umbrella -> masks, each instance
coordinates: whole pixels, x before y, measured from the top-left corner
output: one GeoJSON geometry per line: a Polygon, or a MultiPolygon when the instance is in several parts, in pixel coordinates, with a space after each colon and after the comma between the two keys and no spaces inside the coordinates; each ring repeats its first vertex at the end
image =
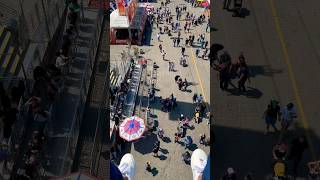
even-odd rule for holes
{"type": "Polygon", "coordinates": [[[121,124],[119,128],[119,133],[120,137],[130,142],[136,140],[140,138],[144,132],[146,128],[145,123],[144,125],[144,120],[136,116],[131,116],[133,117],[127,118],[121,123],[121,124]]]}
{"type": "Polygon", "coordinates": [[[204,2],[206,0],[197,0],[197,2],[204,2]]]}
{"type": "Polygon", "coordinates": [[[201,5],[203,7],[209,7],[210,5],[210,4],[207,0],[206,2],[202,2],[201,5]]]}

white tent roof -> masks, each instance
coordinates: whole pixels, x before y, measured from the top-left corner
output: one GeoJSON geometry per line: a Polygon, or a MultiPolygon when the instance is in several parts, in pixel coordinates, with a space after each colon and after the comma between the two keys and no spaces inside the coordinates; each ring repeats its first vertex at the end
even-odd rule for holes
{"type": "Polygon", "coordinates": [[[128,28],[129,26],[129,20],[127,16],[119,16],[119,10],[117,9],[113,11],[110,15],[110,28],[128,28]]]}

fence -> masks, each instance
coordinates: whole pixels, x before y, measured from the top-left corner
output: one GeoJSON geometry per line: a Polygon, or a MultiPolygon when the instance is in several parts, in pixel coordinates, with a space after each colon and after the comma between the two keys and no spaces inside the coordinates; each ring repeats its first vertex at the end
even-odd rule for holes
{"type": "Polygon", "coordinates": [[[108,132],[109,126],[107,122],[108,110],[107,111],[108,99],[108,82],[106,77],[104,84],[103,93],[103,100],[99,108],[98,120],[97,122],[94,140],[93,146],[91,154],[91,160],[92,160],[90,168],[90,173],[95,176],[98,176],[98,171],[100,166],[107,166],[105,165],[100,165],[99,162],[102,144],[104,141],[105,143],[108,136],[110,135],[106,132],[108,132]]]}

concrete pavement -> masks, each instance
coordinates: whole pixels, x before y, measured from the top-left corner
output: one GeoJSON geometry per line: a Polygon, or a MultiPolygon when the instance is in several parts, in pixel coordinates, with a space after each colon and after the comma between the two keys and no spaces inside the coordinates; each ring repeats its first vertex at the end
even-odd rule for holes
{"type": "Polygon", "coordinates": [[[217,73],[211,72],[211,96],[214,100],[214,113],[216,121],[215,131],[217,138],[214,147],[214,179],[218,179],[226,170],[231,165],[242,179],[247,172],[252,172],[254,179],[266,179],[271,174],[272,148],[279,138],[277,134],[263,135],[265,128],[264,120],[261,118],[267,104],[272,98],[278,99],[282,106],[293,101],[299,110],[299,122],[301,129],[298,130],[298,134],[305,134],[304,127],[310,128],[307,134],[312,145],[305,153],[305,157],[302,162],[300,168],[301,179],[306,176],[306,162],[319,158],[319,139],[320,127],[318,122],[319,113],[317,109],[319,105],[319,96],[320,80],[319,76],[320,60],[319,56],[320,40],[316,34],[320,27],[316,22],[320,15],[316,8],[320,5],[319,1],[284,1],[264,0],[258,1],[246,0],[244,6],[250,14],[244,18],[232,17],[232,12],[222,11],[222,2],[214,3],[214,26],[217,30],[211,37],[214,43],[222,44],[235,59],[239,53],[243,51],[253,75],[252,81],[249,85],[249,96],[241,95],[235,93],[221,92],[218,84],[217,73]]]}
{"type": "MultiPolygon", "coordinates": [[[[195,49],[191,48],[186,48],[187,60],[188,67],[183,67],[178,63],[181,56],[181,47],[173,47],[173,40],[166,34],[161,35],[162,45],[166,53],[166,57],[167,61],[163,61],[158,47],[159,43],[156,38],[156,34],[160,30],[153,28],[151,46],[147,46],[139,47],[147,53],[143,57],[149,60],[148,64],[155,62],[159,65],[157,83],[156,87],[160,90],[156,92],[156,96],[166,98],[173,94],[177,99],[178,107],[170,113],[161,112],[161,107],[158,97],[155,102],[151,104],[151,112],[156,115],[160,126],[165,131],[166,141],[161,141],[159,156],[158,158],[152,156],[152,150],[153,144],[157,138],[156,134],[149,135],[135,143],[132,144],[131,151],[135,159],[137,168],[136,175],[136,179],[172,179],[181,180],[192,179],[192,174],[190,165],[186,165],[181,159],[181,154],[186,151],[183,146],[174,142],[174,135],[178,122],[177,120],[181,113],[192,119],[195,106],[192,102],[192,97],[194,93],[203,94],[208,102],[210,98],[209,69],[209,62],[195,57],[195,49]],[[192,92],[182,92],[178,90],[178,87],[174,79],[175,75],[179,75],[196,85],[188,87],[192,92]],[[150,160],[152,168],[154,167],[153,174],[145,171],[145,162],[150,160]],[[176,72],[168,72],[168,60],[175,63],[176,72]]],[[[197,147],[202,148],[208,155],[210,150],[209,146],[204,146],[199,144],[199,137],[201,133],[205,133],[209,138],[209,127],[204,119],[204,122],[195,125],[195,129],[191,130],[187,130],[187,135],[192,136],[193,140],[197,147]]],[[[171,2],[169,6],[175,16],[175,6],[181,4],[186,4],[189,12],[195,13],[198,17],[202,12],[203,8],[191,8],[189,4],[181,0],[171,2]]],[[[205,23],[202,27],[193,27],[191,32],[195,32],[195,36],[205,31],[205,23]]],[[[190,35],[184,33],[182,29],[181,37],[183,38],[180,44],[184,44],[185,37],[190,35]]],[[[206,39],[209,40],[209,33],[206,33],[206,39]]],[[[177,33],[173,33],[173,37],[177,37],[177,33]]],[[[184,26],[184,20],[180,23],[184,26]]],[[[152,4],[158,7],[158,4],[152,4]]],[[[151,73],[151,69],[147,70],[151,73]]],[[[184,17],[186,13],[181,16],[184,17]]],[[[150,66],[147,68],[153,68],[150,66]]]]}

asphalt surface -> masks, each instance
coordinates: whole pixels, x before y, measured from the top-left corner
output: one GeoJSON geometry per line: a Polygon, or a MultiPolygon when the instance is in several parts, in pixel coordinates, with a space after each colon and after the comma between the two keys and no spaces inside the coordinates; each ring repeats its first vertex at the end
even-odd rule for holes
{"type": "MultiPolygon", "coordinates": [[[[148,59],[148,68],[147,73],[151,75],[153,62],[156,62],[159,67],[157,74],[156,95],[156,101],[150,104],[152,114],[156,115],[160,127],[164,129],[165,133],[165,140],[161,142],[160,146],[159,157],[152,157],[152,151],[153,145],[157,138],[157,135],[153,133],[146,136],[138,141],[132,144],[130,151],[136,162],[136,179],[142,180],[157,179],[168,179],[183,180],[192,179],[192,173],[190,165],[185,164],[181,159],[182,153],[186,151],[182,145],[174,142],[174,134],[178,125],[178,119],[182,113],[189,118],[193,118],[193,114],[195,106],[192,102],[192,97],[194,93],[202,94],[205,100],[209,103],[210,97],[210,78],[209,74],[210,70],[208,60],[204,60],[195,57],[195,49],[190,47],[186,48],[187,61],[188,67],[179,66],[179,60],[181,56],[181,46],[185,44],[185,39],[189,34],[185,34],[182,29],[181,34],[182,39],[179,47],[173,47],[173,40],[166,34],[161,35],[161,43],[166,53],[166,60],[162,60],[162,57],[158,47],[159,43],[157,40],[156,35],[159,31],[154,24],[151,37],[151,46],[138,46],[145,51],[144,58],[148,59]],[[159,101],[159,97],[165,98],[169,97],[172,92],[177,99],[178,107],[170,113],[162,112],[159,101]],[[181,76],[194,84],[188,87],[189,92],[183,92],[179,90],[174,78],[177,74],[181,76]],[[176,72],[168,72],[168,61],[174,61],[176,72]],[[145,170],[145,162],[150,160],[152,169],[151,173],[145,170]]],[[[209,127],[206,118],[201,124],[195,124],[195,129],[191,130],[187,130],[187,136],[192,136],[194,143],[193,147],[188,150],[191,154],[197,147],[203,149],[208,155],[210,151],[210,146],[199,145],[199,137],[201,133],[205,133],[208,139],[209,135],[209,127]]],[[[180,0],[170,2],[169,7],[173,15],[175,15],[175,6],[183,4],[187,5],[189,12],[194,13],[198,16],[203,12],[203,8],[192,8],[187,2],[180,0]]],[[[196,36],[201,32],[206,34],[206,40],[209,40],[209,33],[205,33],[206,23],[201,26],[193,27],[190,34],[194,32],[196,36]]],[[[159,7],[160,4],[152,3],[153,6],[159,7]]],[[[186,21],[180,21],[182,28],[186,21]]],[[[147,106],[142,102],[142,110],[147,106]]],[[[182,18],[183,20],[187,12],[184,12],[182,18]]],[[[177,33],[173,33],[173,37],[177,37],[177,33]]],[[[141,100],[146,101],[145,96],[141,100]]]]}
{"type": "MultiPolygon", "coordinates": [[[[248,86],[249,94],[240,94],[233,90],[226,92],[220,91],[217,73],[212,69],[211,76],[211,99],[214,108],[216,141],[213,146],[214,164],[213,176],[215,180],[222,176],[228,167],[233,167],[240,179],[250,171],[255,179],[266,179],[271,175],[272,147],[279,139],[279,134],[272,134],[264,135],[265,125],[262,115],[269,101],[273,98],[278,99],[282,107],[291,101],[295,104],[299,113],[298,118],[299,126],[294,134],[291,133],[288,139],[297,134],[306,134],[310,147],[305,153],[299,168],[299,179],[305,179],[307,172],[306,162],[313,160],[319,160],[320,145],[319,141],[320,133],[319,112],[320,100],[320,35],[320,25],[317,21],[320,17],[320,1],[314,0],[303,1],[297,0],[286,1],[264,0],[244,0],[245,18],[232,17],[232,12],[222,9],[222,1],[214,1],[213,18],[215,31],[211,33],[211,42],[222,44],[234,59],[243,51],[253,76],[248,86]]],[[[291,172],[291,166],[289,162],[289,172],[291,172]]],[[[234,85],[238,83],[233,81],[234,85]]]]}

